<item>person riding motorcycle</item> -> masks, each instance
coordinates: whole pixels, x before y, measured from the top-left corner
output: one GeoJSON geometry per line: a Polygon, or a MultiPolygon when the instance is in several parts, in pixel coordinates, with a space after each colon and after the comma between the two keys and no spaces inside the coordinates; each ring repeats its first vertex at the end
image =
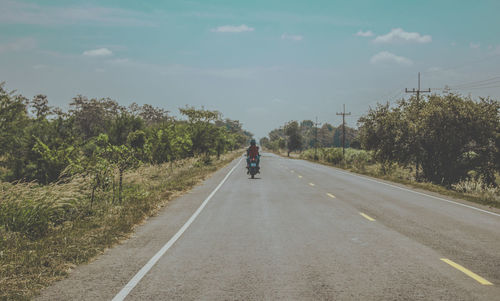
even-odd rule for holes
{"type": "Polygon", "coordinates": [[[259,165],[260,161],[260,157],[259,148],[256,144],[255,138],[250,141],[250,146],[251,147],[247,148],[247,155],[246,153],[247,159],[246,158],[247,164],[247,173],[249,173],[250,162],[252,158],[255,158],[256,160],[257,167],[258,171],[260,169],[259,165]]]}

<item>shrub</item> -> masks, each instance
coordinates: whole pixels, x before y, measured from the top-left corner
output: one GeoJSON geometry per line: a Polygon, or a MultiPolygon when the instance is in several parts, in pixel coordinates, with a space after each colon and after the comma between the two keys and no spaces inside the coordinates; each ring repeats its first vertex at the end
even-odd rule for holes
{"type": "MultiPolygon", "coordinates": [[[[342,164],[343,160],[342,148],[319,148],[317,151],[317,159],[315,156],[316,152],[315,149],[309,149],[301,153],[301,158],[309,160],[318,160],[330,163],[334,165],[342,164]]],[[[374,163],[373,158],[371,153],[367,151],[348,148],[345,151],[345,163],[348,165],[358,169],[364,169],[366,165],[374,163]]]]}
{"type": "Polygon", "coordinates": [[[464,180],[452,185],[453,190],[460,192],[472,194],[481,194],[485,193],[490,194],[499,194],[500,190],[496,187],[490,186],[485,184],[483,181],[474,179],[467,179],[469,180],[464,180]]]}
{"type": "MultiPolygon", "coordinates": [[[[73,220],[78,215],[79,211],[76,206],[74,198],[68,198],[67,194],[72,192],[67,184],[58,191],[53,189],[57,185],[42,186],[38,186],[32,183],[21,183],[13,184],[0,182],[0,223],[6,230],[20,233],[32,239],[37,239],[42,237],[47,234],[51,225],[58,225],[68,220],[73,220]]],[[[75,193],[76,197],[79,194],[75,193]]]]}

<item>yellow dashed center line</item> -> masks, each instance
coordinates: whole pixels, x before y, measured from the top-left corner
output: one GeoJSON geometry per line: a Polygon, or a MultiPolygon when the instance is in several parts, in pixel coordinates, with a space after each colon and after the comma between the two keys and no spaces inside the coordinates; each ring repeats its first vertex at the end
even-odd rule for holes
{"type": "Polygon", "coordinates": [[[483,285],[493,285],[492,283],[478,275],[462,266],[450,260],[445,258],[441,258],[442,261],[450,265],[456,269],[464,273],[470,277],[477,281],[483,285]]]}
{"type": "Polygon", "coordinates": [[[303,178],[303,176],[302,175],[298,175],[298,178],[303,178]]]}
{"type": "Polygon", "coordinates": [[[310,186],[315,186],[315,184],[313,183],[309,183],[310,186]]]}
{"type": "Polygon", "coordinates": [[[328,197],[329,196],[331,198],[335,198],[335,196],[334,195],[330,193],[326,193],[328,197]]]}
{"type": "Polygon", "coordinates": [[[375,219],[361,212],[360,211],[360,215],[367,219],[367,220],[371,221],[375,221],[375,219]]]}
{"type": "Polygon", "coordinates": [[[291,174],[292,173],[296,172],[294,170],[290,170],[291,174]]]}

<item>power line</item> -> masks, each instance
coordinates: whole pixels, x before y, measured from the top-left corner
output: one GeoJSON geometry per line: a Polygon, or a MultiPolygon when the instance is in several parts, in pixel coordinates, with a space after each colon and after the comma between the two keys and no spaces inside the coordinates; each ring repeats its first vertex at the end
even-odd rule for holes
{"type": "MultiPolygon", "coordinates": [[[[443,72],[461,68],[470,65],[481,62],[486,61],[500,57],[500,53],[496,53],[486,57],[479,59],[468,61],[461,64],[449,66],[443,69],[437,70],[432,70],[423,72],[422,74],[431,74],[443,72]]],[[[405,93],[407,91],[402,91],[398,88],[388,93],[383,94],[379,99],[388,98],[390,103],[405,93]]],[[[447,90],[447,88],[433,88],[433,90],[447,90]]],[[[403,86],[409,83],[409,81],[405,81],[407,82],[402,83],[403,86]]],[[[448,85],[450,88],[455,86],[448,85]]]]}
{"type": "Polygon", "coordinates": [[[453,66],[438,70],[434,70],[423,72],[423,74],[437,73],[442,72],[448,71],[456,69],[476,63],[489,60],[493,58],[497,58],[500,54],[500,53],[496,53],[494,54],[484,58],[479,59],[466,62],[462,64],[453,66]]]}
{"type": "Polygon", "coordinates": [[[500,76],[496,76],[494,77],[482,80],[470,82],[465,82],[454,85],[455,86],[469,85],[474,84],[478,84],[486,82],[495,81],[493,80],[498,81],[500,78],[500,76]]]}
{"type": "Polygon", "coordinates": [[[492,81],[479,84],[475,84],[463,85],[449,86],[452,88],[479,88],[485,86],[489,86],[493,85],[500,84],[500,81],[496,80],[498,81],[492,81]]]}
{"type": "Polygon", "coordinates": [[[495,88],[499,87],[498,84],[500,84],[500,76],[493,76],[493,77],[481,80],[474,81],[468,82],[464,82],[453,85],[447,85],[446,84],[444,88],[432,88],[432,90],[441,90],[445,92],[445,93],[451,91],[449,90],[453,90],[466,91],[476,89],[484,89],[495,88]]]}
{"type": "Polygon", "coordinates": [[[496,88],[500,88],[500,85],[495,85],[493,86],[486,86],[476,87],[460,88],[452,89],[455,90],[460,90],[465,91],[470,90],[485,89],[496,88]]]}

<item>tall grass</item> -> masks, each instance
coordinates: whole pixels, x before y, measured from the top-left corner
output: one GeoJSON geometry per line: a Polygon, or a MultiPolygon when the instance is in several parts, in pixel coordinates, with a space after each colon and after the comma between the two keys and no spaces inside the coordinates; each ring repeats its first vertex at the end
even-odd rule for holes
{"type": "Polygon", "coordinates": [[[487,185],[479,179],[473,179],[464,180],[452,185],[452,187],[455,191],[463,193],[467,195],[474,196],[479,196],[487,202],[490,203],[500,202],[500,190],[499,186],[496,187],[487,185]]]}
{"type": "Polygon", "coordinates": [[[91,189],[84,178],[74,178],[71,182],[41,186],[34,183],[0,183],[0,300],[28,300],[42,288],[63,277],[75,266],[88,261],[106,249],[129,235],[134,226],[155,213],[172,198],[182,193],[211,173],[235,158],[240,153],[233,153],[224,155],[208,164],[202,159],[193,158],[179,161],[172,165],[168,163],[154,166],[145,165],[124,175],[124,200],[120,205],[116,201],[116,190],[101,191],[96,195],[94,205],[90,206],[91,189]]]}

